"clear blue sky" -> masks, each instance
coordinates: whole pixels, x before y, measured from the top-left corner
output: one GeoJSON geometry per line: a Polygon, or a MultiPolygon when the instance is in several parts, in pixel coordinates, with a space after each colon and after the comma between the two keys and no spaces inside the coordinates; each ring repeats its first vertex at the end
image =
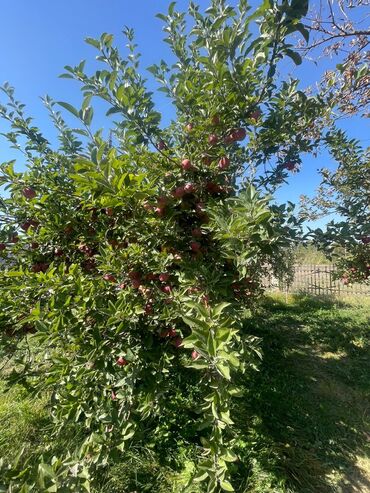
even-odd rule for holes
{"type": "MultiPolygon", "coordinates": [[[[161,21],[154,17],[157,12],[166,10],[168,0],[36,0],[2,0],[1,7],[0,80],[0,84],[8,80],[16,89],[17,98],[26,104],[29,113],[35,117],[35,123],[51,138],[52,132],[46,111],[38,97],[48,94],[57,100],[68,101],[77,105],[81,99],[78,85],[72,81],[58,78],[66,64],[74,65],[84,58],[88,60],[87,67],[94,65],[95,50],[83,42],[85,37],[97,37],[103,32],[116,34],[116,41],[123,44],[124,40],[120,35],[123,26],[128,25],[136,30],[136,40],[143,55],[143,67],[147,67],[161,58],[165,58],[169,55],[167,46],[162,41],[161,21]]],[[[304,165],[300,173],[291,176],[289,186],[284,187],[278,194],[278,199],[298,202],[301,193],[312,195],[319,181],[317,169],[324,166],[330,168],[334,165],[326,155],[315,159],[309,156],[304,157],[304,165]]],[[[283,62],[282,69],[302,79],[303,85],[314,83],[323,71],[323,67],[317,69],[313,63],[297,69],[290,62],[283,62]]],[[[341,125],[348,130],[351,136],[360,139],[364,145],[370,145],[370,126],[368,121],[352,119],[344,121],[341,125]]],[[[19,158],[19,166],[22,167],[22,157],[9,150],[5,141],[0,143],[0,162],[16,157],[19,158]]],[[[181,0],[177,2],[179,9],[187,7],[188,0],[181,0]]],[[[335,63],[328,59],[324,64],[327,69],[335,63]]],[[[168,103],[161,108],[164,113],[169,112],[168,103]]],[[[259,0],[251,0],[251,6],[259,5],[259,0]]],[[[199,0],[200,5],[205,6],[209,3],[204,0],[199,0]]],[[[0,132],[5,129],[0,121],[0,132]]]]}

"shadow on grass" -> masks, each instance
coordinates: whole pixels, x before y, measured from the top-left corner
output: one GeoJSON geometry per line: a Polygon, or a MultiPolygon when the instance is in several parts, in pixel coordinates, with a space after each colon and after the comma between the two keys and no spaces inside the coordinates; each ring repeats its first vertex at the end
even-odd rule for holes
{"type": "Polygon", "coordinates": [[[369,457],[369,422],[367,412],[370,405],[370,352],[369,321],[366,309],[333,300],[321,300],[304,297],[295,297],[289,305],[275,299],[267,300],[256,317],[245,323],[246,331],[262,338],[264,356],[259,373],[253,376],[244,408],[239,410],[239,425],[243,434],[249,432],[250,452],[246,458],[253,466],[247,470],[248,477],[241,491],[262,492],[289,491],[300,493],[316,493],[333,492],[350,493],[370,491],[370,461],[365,458],[369,457]],[[261,479],[265,475],[270,480],[269,485],[262,486],[261,479]],[[281,490],[273,489],[273,485],[284,485],[281,490]]]}

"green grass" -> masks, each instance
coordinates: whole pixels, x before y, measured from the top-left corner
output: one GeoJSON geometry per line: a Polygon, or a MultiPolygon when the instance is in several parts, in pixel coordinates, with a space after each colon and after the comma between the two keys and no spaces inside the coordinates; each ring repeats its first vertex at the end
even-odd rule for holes
{"type": "MultiPolygon", "coordinates": [[[[369,439],[370,379],[370,350],[369,321],[370,301],[342,301],[322,300],[305,297],[290,297],[287,304],[281,297],[270,297],[264,301],[253,316],[245,322],[245,330],[261,338],[264,355],[259,371],[249,375],[245,380],[247,390],[245,398],[238,400],[235,408],[236,428],[239,439],[239,463],[235,465],[235,488],[238,493],[360,493],[370,491],[370,443],[369,439]]],[[[183,472],[172,469],[170,460],[167,464],[159,461],[154,451],[132,449],[123,462],[115,465],[108,470],[97,493],[109,493],[180,492],[192,472],[191,451],[179,448],[177,462],[183,465],[183,472]]],[[[33,399],[18,387],[5,394],[0,385],[0,455],[12,461],[22,447],[26,447],[26,456],[38,455],[48,441],[48,426],[50,421],[44,399],[33,399]]],[[[59,437],[54,444],[55,451],[73,447],[73,431],[70,436],[59,437]]],[[[195,493],[202,490],[194,489],[188,492],[195,493]]]]}
{"type": "Polygon", "coordinates": [[[369,301],[359,304],[314,299],[306,297],[291,297],[287,305],[281,298],[270,299],[260,308],[258,316],[249,321],[249,330],[263,339],[264,358],[260,371],[252,380],[245,414],[254,416],[249,424],[253,447],[248,459],[254,463],[245,491],[257,492],[290,491],[302,493],[338,492],[343,493],[370,491],[370,445],[369,440],[370,372],[369,301]]]}

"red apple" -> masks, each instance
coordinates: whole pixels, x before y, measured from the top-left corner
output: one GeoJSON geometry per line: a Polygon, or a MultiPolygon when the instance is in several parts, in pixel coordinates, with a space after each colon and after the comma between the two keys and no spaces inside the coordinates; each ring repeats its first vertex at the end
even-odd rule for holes
{"type": "Polygon", "coordinates": [[[145,314],[148,315],[153,314],[153,305],[151,303],[147,303],[144,308],[145,314]]]}
{"type": "Polygon", "coordinates": [[[206,183],[206,190],[211,194],[217,194],[221,192],[222,191],[222,187],[218,184],[213,182],[210,182],[206,183]]]}
{"type": "Polygon", "coordinates": [[[170,276],[168,273],[161,273],[159,276],[159,280],[162,282],[167,282],[169,280],[170,276]]]}
{"type": "Polygon", "coordinates": [[[103,276],[103,280],[114,283],[116,282],[116,279],[114,275],[110,274],[104,274],[103,276]]]}
{"type": "Polygon", "coordinates": [[[193,169],[193,167],[191,161],[188,159],[183,159],[181,165],[181,166],[184,171],[189,171],[193,169]]]}
{"type": "Polygon", "coordinates": [[[143,204],[144,209],[148,211],[152,211],[153,210],[153,206],[148,202],[146,200],[143,204]]]}
{"type": "Polygon", "coordinates": [[[23,196],[28,199],[32,199],[36,197],[36,193],[34,189],[30,187],[25,187],[22,191],[23,196]]]}
{"type": "Polygon", "coordinates": [[[55,256],[59,257],[63,256],[63,252],[64,253],[62,249],[60,248],[55,248],[54,253],[55,256]]]}
{"type": "Polygon", "coordinates": [[[126,366],[128,362],[127,361],[126,359],[121,356],[117,358],[116,362],[118,366],[126,366]]]}
{"type": "Polygon", "coordinates": [[[153,273],[150,273],[145,276],[147,280],[152,281],[156,280],[158,277],[158,275],[153,273]]]}
{"type": "Polygon", "coordinates": [[[157,207],[154,210],[155,212],[159,217],[163,217],[165,214],[165,208],[163,207],[157,207]]]}
{"type": "Polygon", "coordinates": [[[256,120],[256,121],[260,118],[262,114],[261,110],[257,109],[255,111],[251,113],[250,118],[256,120]]]}
{"type": "Polygon", "coordinates": [[[215,114],[212,118],[212,120],[211,118],[212,125],[217,126],[220,124],[220,118],[218,114],[215,114]]]}
{"type": "Polygon", "coordinates": [[[166,143],[162,140],[160,140],[157,145],[157,149],[160,151],[161,151],[167,148],[166,143]]]}
{"type": "Polygon", "coordinates": [[[202,237],[202,232],[201,228],[193,228],[191,232],[192,236],[198,238],[202,237]]]}
{"type": "Polygon", "coordinates": [[[108,216],[113,216],[114,212],[113,208],[111,207],[109,207],[105,209],[105,214],[108,216]]]}
{"type": "Polygon", "coordinates": [[[191,250],[196,253],[200,252],[201,248],[201,247],[200,243],[196,242],[191,242],[190,245],[191,250]]]}
{"type": "Polygon", "coordinates": [[[141,275],[140,272],[136,271],[130,271],[128,274],[128,276],[131,280],[136,279],[140,280],[141,279],[141,275]]]}
{"type": "Polygon", "coordinates": [[[188,123],[185,128],[188,132],[191,132],[193,129],[194,128],[192,123],[188,123]]]}
{"type": "Polygon", "coordinates": [[[214,145],[216,145],[218,143],[219,139],[217,135],[215,134],[211,134],[210,136],[209,134],[208,140],[209,144],[214,145]]]}
{"type": "Polygon", "coordinates": [[[180,337],[176,337],[172,342],[173,345],[177,348],[178,348],[182,345],[183,339],[180,337]]]}
{"type": "Polygon", "coordinates": [[[211,165],[213,160],[211,156],[210,156],[207,155],[202,157],[202,162],[207,165],[211,165]]]}
{"type": "Polygon", "coordinates": [[[0,243],[0,251],[4,251],[6,249],[6,245],[4,243],[0,243]]]}
{"type": "Polygon", "coordinates": [[[32,266],[32,271],[35,273],[42,272],[46,272],[49,266],[48,264],[39,262],[41,263],[37,263],[32,266]]]}
{"type": "Polygon", "coordinates": [[[189,194],[194,192],[195,190],[195,185],[192,183],[186,183],[184,186],[184,191],[189,194]]]}
{"type": "Polygon", "coordinates": [[[116,400],[116,395],[114,391],[112,391],[111,394],[111,398],[112,400],[116,400]]]}
{"type": "Polygon", "coordinates": [[[287,161],[284,165],[284,167],[290,171],[292,171],[296,169],[296,165],[295,163],[291,161],[287,161]]]}
{"type": "Polygon", "coordinates": [[[161,289],[163,293],[164,292],[166,294],[170,294],[172,290],[171,286],[169,285],[165,285],[167,286],[163,286],[161,289]]]}
{"type": "Polygon", "coordinates": [[[195,350],[193,350],[191,354],[192,359],[195,360],[199,358],[200,356],[200,354],[195,350]]]}
{"type": "Polygon", "coordinates": [[[184,196],[185,192],[185,190],[183,186],[179,186],[181,187],[177,187],[174,191],[173,189],[172,195],[176,198],[180,199],[184,196]]]}
{"type": "Polygon", "coordinates": [[[362,243],[365,244],[369,244],[370,242],[370,236],[365,236],[361,238],[362,243]]]}
{"type": "Polygon", "coordinates": [[[224,170],[228,168],[230,163],[230,161],[228,157],[225,156],[220,159],[218,166],[221,170],[224,170]]]}
{"type": "Polygon", "coordinates": [[[140,279],[135,278],[131,280],[131,284],[134,289],[138,289],[141,285],[141,283],[140,279]]]}
{"type": "Polygon", "coordinates": [[[233,135],[232,133],[225,136],[224,141],[225,144],[228,145],[233,143],[234,141],[233,135]]]}
{"type": "Polygon", "coordinates": [[[246,130],[243,128],[236,128],[238,129],[234,129],[232,133],[233,140],[237,141],[241,141],[245,139],[246,135],[246,130]]]}
{"type": "Polygon", "coordinates": [[[160,196],[157,201],[157,205],[160,207],[165,207],[168,203],[168,197],[164,196],[160,196]]]}

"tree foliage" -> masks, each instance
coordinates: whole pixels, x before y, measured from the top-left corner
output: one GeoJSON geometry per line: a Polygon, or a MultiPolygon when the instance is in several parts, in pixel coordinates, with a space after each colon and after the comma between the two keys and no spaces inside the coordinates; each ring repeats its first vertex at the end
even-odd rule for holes
{"type": "Polygon", "coordinates": [[[2,88],[8,100],[0,111],[11,127],[4,137],[23,154],[28,170],[17,172],[14,161],[1,164],[1,183],[8,190],[1,202],[1,255],[5,263],[0,277],[2,339],[15,356],[9,383],[21,383],[34,392],[49,394],[55,434],[61,434],[73,421],[80,429],[75,450],[63,451],[56,457],[45,449],[37,470],[21,461],[9,467],[4,459],[1,477],[5,487],[21,491],[90,491],[104,468],[124,458],[127,448],[136,445],[158,448],[174,433],[174,442],[191,442],[197,449],[197,471],[192,481],[205,483],[208,492],[233,491],[230,463],[237,462],[231,403],[239,396],[238,375],[255,369],[260,353],[258,341],[243,330],[243,317],[263,291],[263,277],[268,269],[280,274],[290,270],[287,251],[298,237],[301,221],[295,217],[292,204],[277,205],[271,195],[299,165],[302,153],[315,151],[323,142],[329,145],[332,134],[321,134],[328,111],[324,98],[299,91],[297,80],[280,80],[276,69],[279,61],[289,57],[296,63],[302,62],[290,41],[292,33],[308,36],[300,18],[307,13],[307,2],[265,0],[253,14],[244,0],[233,9],[222,0],[214,0],[205,12],[192,2],[186,15],[170,3],[167,13],[158,16],[164,23],[165,41],[170,47],[176,60],[169,65],[163,60],[148,69],[174,107],[175,117],[167,127],[161,125],[161,117],[142,73],[132,30],[126,28],[127,56],[122,56],[110,34],[86,41],[95,49],[102,68],[88,75],[84,63],[67,67],[63,77],[79,81],[83,96],[81,108],[44,98],[57,131],[60,145],[55,149],[27,115],[8,84],[2,88]],[[97,98],[107,103],[107,116],[113,116],[110,135],[94,128],[93,100],[97,98]],[[166,410],[174,408],[179,395],[195,394],[198,409],[178,409],[181,429],[166,410]],[[58,107],[74,116],[79,128],[69,128],[58,107]]]}

